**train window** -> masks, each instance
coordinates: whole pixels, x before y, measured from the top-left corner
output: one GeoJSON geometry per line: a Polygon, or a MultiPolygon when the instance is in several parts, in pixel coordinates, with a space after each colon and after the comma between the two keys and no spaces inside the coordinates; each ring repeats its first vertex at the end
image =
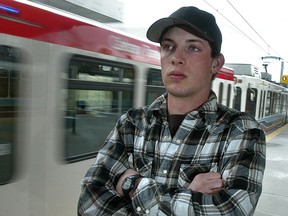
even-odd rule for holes
{"type": "Polygon", "coordinates": [[[62,110],[64,110],[65,128],[65,157],[66,161],[71,162],[87,159],[88,158],[95,157],[96,153],[103,144],[108,134],[111,130],[120,116],[133,106],[133,96],[134,70],[132,66],[128,64],[83,56],[75,55],[71,59],[67,73],[68,88],[64,89],[63,96],[64,97],[62,110]]]}
{"type": "Polygon", "coordinates": [[[267,101],[266,96],[266,91],[264,91],[263,96],[261,102],[262,100],[262,111],[261,118],[265,117],[265,112],[266,108],[264,107],[267,105],[265,105],[267,101]]]}
{"type": "Polygon", "coordinates": [[[227,102],[226,104],[229,108],[230,106],[230,101],[232,89],[231,84],[228,84],[227,95],[227,102]]]}
{"type": "Polygon", "coordinates": [[[268,109],[267,113],[268,115],[275,114],[279,112],[279,104],[280,100],[279,98],[279,94],[275,92],[270,92],[269,90],[269,103],[267,103],[267,109],[268,109]]]}
{"type": "Polygon", "coordinates": [[[282,96],[282,100],[281,103],[282,101],[281,108],[281,112],[285,112],[286,104],[286,96],[284,93],[282,96]]]}
{"type": "Polygon", "coordinates": [[[265,116],[270,116],[268,115],[272,114],[272,105],[273,107],[272,98],[272,92],[270,91],[267,92],[266,107],[265,112],[265,116]]]}
{"type": "Polygon", "coordinates": [[[119,83],[117,82],[126,83],[134,83],[134,72],[132,66],[128,66],[122,63],[110,61],[99,59],[90,58],[83,56],[76,55],[72,59],[69,66],[69,71],[67,74],[68,78],[73,79],[77,79],[89,81],[98,81],[104,83],[119,83]]]}
{"type": "Polygon", "coordinates": [[[240,87],[236,87],[234,102],[234,108],[240,111],[241,111],[241,103],[242,91],[240,87]]]}
{"type": "Polygon", "coordinates": [[[249,88],[247,89],[246,102],[246,106],[245,111],[249,113],[255,117],[256,113],[257,97],[257,92],[258,92],[256,88],[249,88]]]}
{"type": "Polygon", "coordinates": [[[11,179],[14,173],[14,154],[16,146],[15,139],[16,124],[19,117],[20,110],[19,95],[20,75],[20,71],[24,67],[20,66],[23,62],[24,51],[20,49],[13,47],[0,45],[0,184],[8,183],[11,179]]]}
{"type": "Polygon", "coordinates": [[[164,86],[162,79],[161,72],[160,70],[154,69],[149,69],[147,79],[147,85],[158,86],[164,86]]]}
{"type": "Polygon", "coordinates": [[[221,82],[219,86],[218,97],[218,103],[221,104],[222,104],[223,98],[223,90],[224,86],[222,82],[221,82]]]}
{"type": "Polygon", "coordinates": [[[281,104],[280,98],[280,94],[279,93],[275,93],[275,110],[274,108],[275,112],[275,113],[279,113],[280,111],[280,102],[281,104]]]}
{"type": "Polygon", "coordinates": [[[283,112],[287,111],[288,107],[287,108],[288,105],[288,100],[287,102],[288,98],[288,97],[285,93],[283,96],[283,101],[282,112],[283,112]]]}
{"type": "Polygon", "coordinates": [[[285,110],[282,111],[286,111],[287,113],[288,109],[288,95],[285,95],[285,101],[284,99],[285,103],[285,110]]]}
{"type": "Polygon", "coordinates": [[[158,97],[165,92],[164,84],[163,84],[161,75],[161,71],[156,69],[149,69],[147,77],[147,87],[146,92],[147,90],[145,105],[150,104],[158,97]]]}
{"type": "Polygon", "coordinates": [[[258,118],[263,118],[264,112],[264,108],[265,100],[264,102],[265,98],[265,93],[262,89],[260,92],[260,101],[258,118]]]}

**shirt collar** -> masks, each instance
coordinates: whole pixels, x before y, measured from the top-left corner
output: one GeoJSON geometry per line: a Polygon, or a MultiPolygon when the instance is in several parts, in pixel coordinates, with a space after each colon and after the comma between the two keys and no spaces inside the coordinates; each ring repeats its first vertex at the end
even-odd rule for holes
{"type": "MultiPolygon", "coordinates": [[[[214,91],[211,90],[210,94],[207,101],[198,108],[198,109],[186,114],[192,118],[202,118],[205,122],[207,124],[213,124],[215,123],[217,119],[217,114],[216,116],[218,106],[217,101],[217,97],[214,91]]],[[[155,100],[149,107],[148,109],[153,112],[157,112],[162,116],[167,116],[167,92],[166,92],[155,100]]]]}

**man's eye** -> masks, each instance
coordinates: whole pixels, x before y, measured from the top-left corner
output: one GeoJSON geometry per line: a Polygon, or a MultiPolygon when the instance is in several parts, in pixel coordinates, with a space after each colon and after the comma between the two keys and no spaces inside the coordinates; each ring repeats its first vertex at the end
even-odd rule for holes
{"type": "Polygon", "coordinates": [[[169,44],[165,44],[161,46],[161,49],[165,51],[169,51],[173,49],[173,46],[169,44]]]}
{"type": "Polygon", "coordinates": [[[192,52],[197,52],[201,50],[198,48],[199,47],[194,46],[190,46],[189,45],[188,50],[192,52]]]}

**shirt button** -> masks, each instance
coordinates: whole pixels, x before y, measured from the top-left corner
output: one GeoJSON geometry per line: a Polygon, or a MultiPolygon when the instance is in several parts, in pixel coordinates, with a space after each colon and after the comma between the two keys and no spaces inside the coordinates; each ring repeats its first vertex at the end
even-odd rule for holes
{"type": "Polygon", "coordinates": [[[163,170],[163,173],[166,174],[167,174],[167,170],[163,170]]]}
{"type": "Polygon", "coordinates": [[[180,144],[181,142],[182,141],[178,139],[176,142],[178,143],[176,144],[180,144]]]}
{"type": "Polygon", "coordinates": [[[147,214],[151,213],[150,212],[148,209],[144,212],[147,214]]]}
{"type": "Polygon", "coordinates": [[[141,207],[138,206],[136,209],[139,213],[141,211],[141,207]]]}

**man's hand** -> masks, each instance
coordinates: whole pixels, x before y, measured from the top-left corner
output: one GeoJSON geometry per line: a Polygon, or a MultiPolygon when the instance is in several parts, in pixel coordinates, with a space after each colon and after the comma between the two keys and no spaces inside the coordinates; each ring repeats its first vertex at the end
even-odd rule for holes
{"type": "Polygon", "coordinates": [[[131,169],[127,169],[121,176],[118,181],[116,185],[116,193],[117,191],[120,196],[124,196],[123,192],[122,191],[122,184],[125,178],[132,175],[137,174],[138,174],[135,170],[131,169]]]}
{"type": "Polygon", "coordinates": [[[224,184],[224,180],[221,178],[221,174],[216,172],[209,172],[207,173],[203,173],[196,175],[192,182],[189,184],[188,188],[189,188],[194,192],[199,192],[203,194],[214,194],[218,192],[222,189],[223,189],[224,184]]]}

